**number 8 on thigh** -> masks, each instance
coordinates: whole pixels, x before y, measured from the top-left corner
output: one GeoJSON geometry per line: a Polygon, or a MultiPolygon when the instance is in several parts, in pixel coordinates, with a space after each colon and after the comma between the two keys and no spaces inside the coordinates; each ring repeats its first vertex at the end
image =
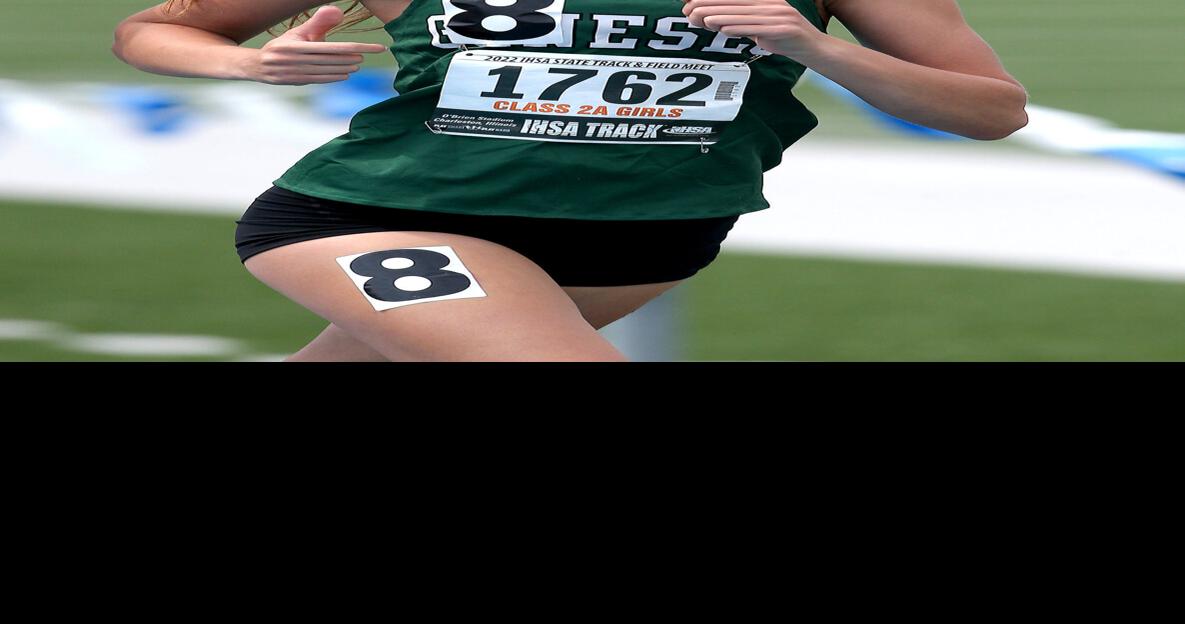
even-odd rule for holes
{"type": "Polygon", "coordinates": [[[622,361],[626,358],[585,320],[576,304],[541,267],[512,249],[484,239],[449,233],[400,231],[341,235],[294,243],[257,254],[243,263],[250,272],[269,286],[370,345],[375,350],[392,360],[523,360],[622,361]]]}

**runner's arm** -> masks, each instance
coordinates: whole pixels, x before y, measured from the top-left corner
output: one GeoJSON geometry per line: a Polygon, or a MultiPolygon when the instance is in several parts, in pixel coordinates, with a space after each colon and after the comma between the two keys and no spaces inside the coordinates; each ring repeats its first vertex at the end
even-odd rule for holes
{"type": "Polygon", "coordinates": [[[115,31],[112,52],[124,62],[146,72],[173,76],[241,80],[250,80],[246,68],[259,50],[240,46],[246,41],[293,16],[323,4],[318,0],[203,0],[180,14],[181,2],[169,13],[164,12],[165,3],[138,12],[120,22],[115,31]]]}
{"type": "Polygon", "coordinates": [[[966,22],[955,0],[824,0],[828,9],[864,46],[856,45],[834,37],[823,38],[824,44],[800,62],[849,89],[875,107],[901,119],[975,139],[992,140],[1004,138],[1029,123],[1025,107],[1029,97],[1022,84],[1006,71],[994,51],[966,22]]]}

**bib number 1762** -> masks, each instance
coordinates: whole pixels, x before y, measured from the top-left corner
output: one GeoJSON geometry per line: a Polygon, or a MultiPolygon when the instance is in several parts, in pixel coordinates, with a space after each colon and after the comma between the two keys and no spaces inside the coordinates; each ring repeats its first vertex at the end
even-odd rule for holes
{"type": "Polygon", "coordinates": [[[470,136],[589,143],[665,144],[712,144],[739,112],[751,71],[745,63],[705,61],[701,59],[471,50],[457,53],[450,63],[436,108],[427,124],[439,133],[470,136]]]}

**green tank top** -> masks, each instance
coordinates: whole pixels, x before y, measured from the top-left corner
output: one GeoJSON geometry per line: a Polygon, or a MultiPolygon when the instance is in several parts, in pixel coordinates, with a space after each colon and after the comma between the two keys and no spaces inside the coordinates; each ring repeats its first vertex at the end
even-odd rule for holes
{"type": "MultiPolygon", "coordinates": [[[[752,40],[689,26],[678,0],[413,0],[403,14],[385,25],[398,68],[393,86],[399,95],[363,109],[351,119],[348,132],[311,151],[273,182],[277,186],[316,197],[376,206],[451,213],[613,220],[681,219],[735,215],[771,207],[762,194],[763,173],[781,163],[783,151],[818,125],[818,120],[791,92],[805,66],[757,47],[752,40]]],[[[786,0],[821,30],[825,28],[813,0],[786,0]]]]}

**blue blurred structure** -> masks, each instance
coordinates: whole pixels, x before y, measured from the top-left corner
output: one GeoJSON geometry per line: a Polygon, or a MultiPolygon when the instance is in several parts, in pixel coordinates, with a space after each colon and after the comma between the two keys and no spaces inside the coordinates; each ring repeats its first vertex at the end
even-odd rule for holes
{"type": "Polygon", "coordinates": [[[319,115],[332,118],[350,118],[362,109],[399,95],[393,87],[395,71],[366,68],[353,73],[346,81],[323,84],[316,92],[312,99],[312,105],[319,115]]]}
{"type": "Polygon", "coordinates": [[[1100,155],[1116,158],[1161,171],[1185,181],[1185,146],[1173,147],[1149,146],[1145,147],[1119,147],[1102,149],[1096,152],[1100,155]]]}
{"type": "MultiPolygon", "coordinates": [[[[97,100],[128,118],[137,130],[148,135],[168,135],[184,131],[197,116],[196,111],[185,99],[184,94],[168,88],[152,86],[116,84],[102,87],[97,94],[97,100]]],[[[348,119],[364,108],[399,95],[393,87],[395,72],[381,69],[362,69],[341,82],[312,85],[310,104],[318,116],[334,119],[348,119]]]]}
{"type": "Polygon", "coordinates": [[[193,117],[193,112],[180,94],[168,89],[149,86],[131,85],[115,85],[103,88],[99,98],[128,116],[139,130],[147,134],[171,134],[181,131],[193,117]]]}
{"type": "MultiPolygon", "coordinates": [[[[1118,128],[1106,120],[1070,111],[1028,103],[1029,124],[1009,138],[1043,150],[1108,157],[1171,176],[1176,180],[1185,181],[1185,134],[1118,128]]],[[[200,116],[201,108],[188,100],[194,94],[163,87],[133,84],[108,84],[87,93],[119,116],[130,121],[130,125],[141,134],[152,136],[175,135],[189,128],[200,116]]],[[[397,70],[365,68],[339,82],[310,85],[308,91],[312,112],[319,117],[336,120],[350,119],[361,110],[400,95],[394,87],[397,70]]],[[[926,140],[971,141],[965,137],[915,124],[890,115],[872,106],[851,91],[816,72],[808,69],[802,78],[819,85],[824,92],[855,108],[889,132],[926,140]]],[[[0,80],[0,101],[0,135],[7,136],[25,120],[36,118],[37,125],[44,125],[44,112],[30,117],[30,103],[44,96],[23,83],[0,80]]],[[[252,103],[264,96],[251,91],[252,103]]],[[[277,91],[275,97],[285,99],[284,92],[277,91]]],[[[63,119],[71,117],[68,110],[61,113],[63,119]]]]}

